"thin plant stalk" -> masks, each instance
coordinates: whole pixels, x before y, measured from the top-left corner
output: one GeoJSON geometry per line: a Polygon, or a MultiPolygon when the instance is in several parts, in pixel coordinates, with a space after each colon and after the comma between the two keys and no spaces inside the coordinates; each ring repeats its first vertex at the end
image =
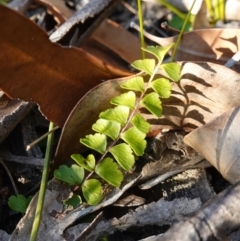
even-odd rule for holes
{"type": "Polygon", "coordinates": [[[164,6],[170,10],[179,17],[184,20],[185,18],[186,20],[186,15],[187,14],[183,13],[166,1],[164,0],[158,0],[158,2],[159,2],[164,6]]]}
{"type": "MultiPolygon", "coordinates": [[[[138,16],[140,29],[140,33],[141,47],[143,48],[145,46],[144,35],[143,22],[142,7],[141,0],[137,0],[138,10],[138,16]]],[[[142,59],[145,59],[145,52],[142,50],[141,49],[142,59]]]]}
{"type": "Polygon", "coordinates": [[[214,9],[212,4],[212,0],[205,0],[206,6],[208,10],[210,21],[211,24],[214,24],[216,20],[215,19],[215,14],[214,9]]]}
{"type": "MultiPolygon", "coordinates": [[[[32,228],[30,239],[30,241],[36,241],[41,220],[45,194],[47,186],[49,169],[50,165],[52,149],[54,136],[54,132],[52,132],[48,135],[47,142],[46,151],[44,164],[41,182],[40,188],[38,196],[38,200],[36,209],[35,216],[32,228]]],[[[49,127],[49,131],[50,131],[54,128],[54,124],[51,122],[50,121],[49,127]]]]}
{"type": "Polygon", "coordinates": [[[220,20],[224,21],[225,19],[225,1],[223,0],[215,0],[215,5],[214,3],[215,9],[214,7],[215,11],[215,20],[218,21],[216,20],[220,20]]]}
{"type": "Polygon", "coordinates": [[[171,57],[171,61],[173,62],[175,58],[176,52],[180,43],[181,39],[187,24],[191,15],[192,10],[195,4],[196,0],[194,0],[194,1],[189,11],[182,27],[179,35],[177,39],[177,41],[174,47],[173,52],[171,57]]]}

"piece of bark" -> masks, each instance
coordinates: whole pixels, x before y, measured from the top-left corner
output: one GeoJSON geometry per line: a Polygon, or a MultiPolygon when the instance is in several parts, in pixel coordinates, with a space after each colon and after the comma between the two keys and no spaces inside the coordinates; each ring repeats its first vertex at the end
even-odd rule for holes
{"type": "MultiPolygon", "coordinates": [[[[179,216],[189,214],[199,209],[202,203],[198,198],[190,200],[186,198],[176,199],[170,202],[160,199],[159,201],[150,203],[150,204],[142,206],[138,208],[132,213],[127,214],[120,218],[121,219],[114,218],[108,221],[102,221],[93,229],[91,233],[86,236],[81,238],[81,241],[92,241],[99,240],[100,237],[107,234],[110,234],[117,230],[126,230],[132,226],[140,228],[140,229],[146,225],[156,225],[161,226],[167,224],[172,224],[179,216]]],[[[78,237],[81,232],[86,228],[86,224],[80,224],[68,229],[67,232],[69,236],[74,237],[74,241],[78,237]]],[[[66,239],[69,241],[71,239],[66,239]]]]}
{"type": "Polygon", "coordinates": [[[186,197],[191,199],[196,198],[200,198],[201,202],[204,203],[208,200],[216,195],[216,194],[211,186],[207,177],[206,172],[204,169],[196,168],[194,169],[190,169],[183,172],[168,179],[161,184],[163,192],[164,195],[166,200],[171,201],[175,199],[176,198],[181,198],[186,197]]]}
{"type": "MultiPolygon", "coordinates": [[[[3,141],[16,126],[24,117],[28,115],[31,109],[33,108],[34,104],[29,102],[25,102],[17,99],[13,100],[12,100],[8,98],[4,100],[4,107],[0,108],[0,143],[3,141]]],[[[0,99],[2,102],[3,100],[4,99],[0,99]]]]}
{"type": "Polygon", "coordinates": [[[6,231],[0,230],[0,241],[5,241],[9,239],[10,237],[10,235],[5,232],[6,231]]]}
{"type": "Polygon", "coordinates": [[[7,152],[0,151],[0,157],[5,161],[12,162],[20,164],[29,165],[40,167],[43,167],[44,161],[44,159],[43,158],[39,158],[31,157],[21,156],[13,155],[7,152]]]}
{"type": "Polygon", "coordinates": [[[15,10],[20,13],[23,14],[25,13],[33,1],[34,0],[14,0],[10,2],[10,4],[9,2],[7,6],[12,9],[15,10]]]}
{"type": "Polygon", "coordinates": [[[111,11],[121,0],[92,0],[87,3],[83,8],[79,10],[53,33],[50,37],[51,42],[56,42],[62,45],[69,45],[69,42],[71,42],[71,46],[80,46],[83,42],[100,24],[108,15],[111,11]]]}
{"type": "MultiPolygon", "coordinates": [[[[64,191],[68,185],[64,184],[57,180],[53,179],[50,183],[46,192],[46,196],[43,209],[42,220],[39,230],[38,241],[43,241],[47,240],[56,241],[66,241],[63,237],[64,230],[73,224],[78,220],[83,217],[115,202],[116,200],[139,180],[139,176],[135,178],[128,182],[120,188],[115,189],[99,204],[95,206],[87,206],[84,204],[77,208],[68,212],[64,212],[64,206],[61,201],[69,197],[63,196],[64,191]],[[58,205],[56,202],[57,199],[58,205]]],[[[24,217],[20,220],[9,241],[25,241],[29,239],[31,231],[32,224],[34,217],[35,209],[38,195],[35,195],[32,200],[24,217]]]]}
{"type": "Polygon", "coordinates": [[[181,221],[168,230],[166,233],[161,236],[160,235],[146,239],[149,241],[164,241],[168,240],[175,241],[203,241],[218,240],[222,240],[230,234],[235,230],[240,228],[240,216],[239,212],[240,208],[240,181],[236,184],[231,186],[207,202],[200,210],[195,213],[195,215],[189,218],[184,221],[181,221]]]}

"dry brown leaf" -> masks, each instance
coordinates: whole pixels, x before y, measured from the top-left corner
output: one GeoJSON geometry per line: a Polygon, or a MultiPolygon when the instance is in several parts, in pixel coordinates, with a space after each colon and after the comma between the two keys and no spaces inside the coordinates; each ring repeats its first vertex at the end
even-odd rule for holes
{"type": "MultiPolygon", "coordinates": [[[[110,50],[119,56],[128,63],[131,63],[136,60],[142,58],[141,53],[141,45],[138,37],[132,34],[121,26],[115,22],[109,19],[105,19],[93,33],[88,41],[85,41],[81,47],[88,52],[99,58],[103,57],[104,61],[106,58],[110,59],[111,63],[114,61],[116,62],[116,56],[111,56],[110,50]],[[101,45],[105,46],[105,49],[101,48],[101,45]]],[[[69,9],[64,3],[63,1],[55,0],[37,0],[38,3],[43,5],[49,9],[62,23],[73,15],[74,11],[69,9]]]]}
{"type": "Polygon", "coordinates": [[[37,0],[35,1],[41,5],[45,6],[50,12],[52,12],[55,17],[59,20],[60,24],[64,23],[65,21],[73,15],[74,11],[70,9],[70,8],[66,6],[65,2],[61,0],[62,1],[56,0],[37,0]]]}
{"type": "MultiPolygon", "coordinates": [[[[182,63],[181,79],[179,84],[173,84],[172,96],[168,99],[163,99],[163,115],[160,119],[156,119],[153,115],[144,113],[145,118],[152,124],[152,129],[167,128],[181,128],[187,130],[192,130],[207,123],[213,119],[231,108],[239,105],[240,101],[240,87],[239,83],[240,79],[240,75],[234,71],[222,66],[211,63],[182,63]]],[[[69,117],[64,127],[54,162],[56,167],[70,160],[70,154],[81,152],[83,147],[79,142],[79,139],[90,133],[92,124],[96,121],[100,112],[105,110],[110,107],[110,99],[120,94],[122,90],[120,89],[119,84],[127,80],[129,77],[125,78],[110,80],[90,90],[78,103],[69,117]],[[93,106],[91,103],[95,103],[93,106]]]]}
{"type": "Polygon", "coordinates": [[[142,59],[141,52],[141,45],[139,39],[128,31],[126,30],[118,24],[108,19],[106,19],[95,31],[92,35],[91,38],[98,41],[100,43],[104,45],[116,53],[124,60],[129,63],[131,63],[138,59],[142,59]]]}
{"type": "Polygon", "coordinates": [[[208,11],[206,6],[206,2],[204,1],[203,1],[199,10],[195,17],[192,28],[195,29],[199,29],[210,28],[211,26],[209,22],[208,15],[208,11]]]}
{"type": "Polygon", "coordinates": [[[111,107],[110,100],[113,96],[120,95],[121,91],[119,83],[123,82],[127,80],[125,77],[120,79],[110,80],[99,85],[89,91],[76,105],[70,114],[64,126],[60,139],[54,160],[52,169],[54,169],[70,160],[70,156],[74,153],[78,153],[83,146],[79,143],[80,137],[84,137],[85,135],[90,134],[92,125],[98,118],[100,112],[107,109],[111,107]],[[94,103],[94,105],[91,104],[94,103]]]}
{"type": "Polygon", "coordinates": [[[240,133],[239,129],[240,117],[240,107],[237,107],[221,115],[212,121],[207,124],[203,126],[198,128],[187,135],[184,139],[185,142],[196,150],[210,162],[211,162],[222,175],[226,179],[231,183],[235,183],[240,180],[240,133]]]}
{"type": "Polygon", "coordinates": [[[36,25],[26,18],[11,10],[1,5],[0,6],[0,29],[1,33],[0,38],[0,63],[1,61],[0,70],[1,75],[0,84],[0,88],[8,95],[14,98],[19,98],[23,100],[37,102],[45,116],[56,124],[62,126],[73,108],[79,99],[89,90],[103,80],[119,76],[124,76],[129,75],[129,72],[115,68],[109,64],[100,60],[80,49],[72,48],[63,48],[56,44],[50,42],[47,35],[36,25]]]}
{"type": "MultiPolygon", "coordinates": [[[[223,65],[239,50],[240,46],[240,41],[239,37],[240,31],[239,29],[203,29],[193,31],[183,34],[175,59],[177,61],[204,61],[218,63],[223,65]]],[[[159,44],[165,46],[177,41],[178,36],[174,37],[166,38],[155,38],[155,41],[159,44]]],[[[239,63],[236,67],[236,70],[240,70],[240,66],[239,63]]]]}

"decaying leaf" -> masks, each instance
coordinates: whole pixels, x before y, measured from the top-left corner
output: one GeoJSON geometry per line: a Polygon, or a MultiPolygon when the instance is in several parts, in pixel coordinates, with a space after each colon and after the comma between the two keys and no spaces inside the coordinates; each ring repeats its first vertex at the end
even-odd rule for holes
{"type": "Polygon", "coordinates": [[[57,19],[60,24],[64,23],[65,21],[73,15],[74,11],[68,7],[66,5],[64,1],[54,0],[36,0],[36,2],[40,4],[47,8],[47,10],[51,12],[57,19]]]}
{"type": "MultiPolygon", "coordinates": [[[[114,52],[118,54],[121,58],[129,63],[131,63],[136,60],[141,58],[141,47],[139,39],[128,31],[116,23],[110,20],[111,19],[105,19],[101,24],[94,32],[91,36],[91,38],[106,46],[106,47],[110,49],[114,52]]],[[[84,49],[84,44],[83,47],[84,49]]]]}
{"type": "MultiPolygon", "coordinates": [[[[175,57],[175,61],[204,61],[218,63],[223,65],[239,50],[240,46],[240,41],[239,37],[240,31],[239,29],[202,29],[193,31],[183,34],[178,50],[175,57]]],[[[177,41],[178,36],[167,38],[155,38],[156,42],[161,45],[166,46],[177,41]]],[[[240,69],[239,63],[235,68],[239,71],[240,69]]]]}
{"type": "Polygon", "coordinates": [[[92,132],[91,127],[96,121],[101,111],[103,111],[111,107],[110,101],[112,97],[116,96],[120,94],[122,90],[118,84],[122,82],[126,79],[124,78],[115,81],[111,80],[104,83],[95,87],[84,96],[73,109],[66,122],[64,128],[63,133],[61,136],[61,140],[59,143],[54,161],[53,168],[54,169],[60,165],[65,163],[73,153],[80,153],[79,150],[84,147],[79,142],[80,138],[84,137],[92,132]]]}
{"type": "MultiPolygon", "coordinates": [[[[167,128],[181,128],[187,130],[192,130],[207,123],[226,111],[240,104],[240,99],[239,93],[240,89],[239,82],[240,78],[239,74],[225,67],[211,63],[182,63],[181,79],[179,83],[173,83],[172,92],[172,96],[168,99],[162,99],[163,105],[163,116],[159,119],[150,114],[144,113],[145,118],[152,124],[152,129],[167,128]]],[[[115,96],[119,95],[123,91],[119,86],[129,78],[125,78],[110,80],[97,86],[87,93],[78,103],[67,120],[63,131],[54,162],[56,166],[60,165],[69,160],[72,153],[78,153],[82,151],[82,147],[79,143],[79,138],[83,137],[91,132],[91,127],[98,117],[99,113],[107,109],[111,106],[109,102],[115,96]],[[91,103],[95,103],[93,106],[91,103]]]]}
{"type": "Polygon", "coordinates": [[[1,45],[0,46],[0,63],[1,61],[0,70],[1,75],[0,82],[0,88],[6,93],[13,98],[19,98],[28,101],[38,102],[45,116],[59,126],[63,125],[70,112],[81,97],[90,89],[104,80],[119,76],[125,76],[129,74],[127,71],[117,69],[80,49],[72,48],[63,48],[56,44],[50,42],[46,33],[28,19],[0,4],[0,29],[1,33],[0,38],[1,45]]]}
{"type": "Polygon", "coordinates": [[[240,117],[240,108],[239,106],[227,112],[217,117],[217,118],[201,127],[198,128],[187,135],[184,139],[185,142],[196,150],[210,162],[214,165],[223,176],[227,180],[232,183],[235,183],[240,180],[240,133],[239,129],[240,117]]]}

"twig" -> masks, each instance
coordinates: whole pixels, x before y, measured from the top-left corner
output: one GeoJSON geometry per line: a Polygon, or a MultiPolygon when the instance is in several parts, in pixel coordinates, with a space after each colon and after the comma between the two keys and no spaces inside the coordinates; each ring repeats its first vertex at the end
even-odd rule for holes
{"type": "Polygon", "coordinates": [[[179,30],[172,27],[168,25],[168,24],[166,21],[161,23],[161,27],[166,30],[167,30],[177,33],[178,34],[181,32],[179,30]]]}
{"type": "Polygon", "coordinates": [[[29,151],[32,147],[45,138],[51,133],[60,128],[57,126],[55,127],[50,131],[46,133],[34,141],[28,145],[27,144],[26,151],[29,151]]]}
{"type": "Polygon", "coordinates": [[[0,157],[0,162],[7,174],[10,180],[14,190],[16,197],[18,195],[18,191],[16,187],[15,183],[9,170],[8,169],[8,168],[2,160],[0,157]]]}

